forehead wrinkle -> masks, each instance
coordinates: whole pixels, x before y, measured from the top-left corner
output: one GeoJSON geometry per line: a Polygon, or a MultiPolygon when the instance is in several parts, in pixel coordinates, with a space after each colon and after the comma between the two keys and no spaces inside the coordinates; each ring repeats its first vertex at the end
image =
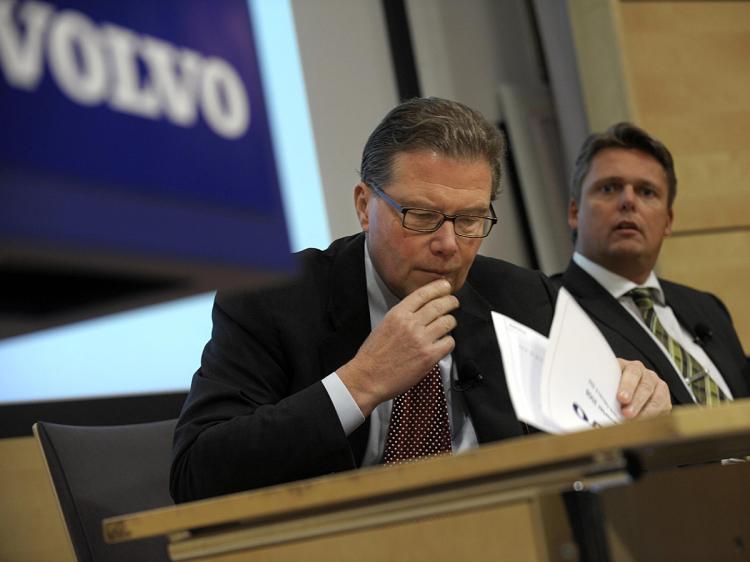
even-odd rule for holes
{"type": "MultiPolygon", "coordinates": [[[[437,190],[451,190],[471,192],[477,190],[477,187],[467,186],[452,186],[443,184],[428,182],[421,182],[423,186],[430,186],[429,193],[425,194],[421,193],[416,193],[411,190],[400,198],[403,200],[398,202],[405,207],[417,207],[425,209],[440,210],[434,200],[429,200],[431,194],[435,194],[437,190]]],[[[482,212],[488,210],[490,201],[488,200],[486,205],[483,201],[476,204],[470,204],[461,207],[454,212],[461,214],[469,214],[472,212],[482,212]]],[[[452,201],[452,197],[441,194],[440,199],[445,199],[452,201]]]]}
{"type": "MultiPolygon", "coordinates": [[[[629,173],[632,168],[637,167],[641,173],[654,177],[652,184],[659,185],[663,183],[665,188],[669,186],[666,171],[659,161],[651,155],[638,149],[629,149],[612,147],[603,150],[596,154],[585,179],[596,173],[600,173],[603,169],[626,180],[633,180],[629,173]]],[[[638,175],[638,179],[643,179],[643,175],[638,175]]]]}
{"type": "MultiPolygon", "coordinates": [[[[489,163],[481,158],[465,158],[442,154],[436,151],[420,150],[400,152],[394,156],[391,166],[390,183],[397,183],[397,178],[402,181],[410,177],[415,175],[419,176],[424,167],[403,166],[407,156],[426,156],[429,160],[430,164],[439,165],[446,162],[454,164],[461,164],[472,165],[476,163],[486,163],[489,174],[490,186],[491,189],[492,173],[489,163]]],[[[449,187],[462,188],[446,184],[434,183],[434,185],[449,187]]],[[[480,185],[466,186],[467,189],[484,187],[480,185]]]]}
{"type": "Polygon", "coordinates": [[[491,169],[481,160],[455,158],[431,151],[416,151],[397,154],[390,184],[391,189],[385,191],[402,206],[416,207],[454,214],[488,210],[491,197],[491,169]]]}

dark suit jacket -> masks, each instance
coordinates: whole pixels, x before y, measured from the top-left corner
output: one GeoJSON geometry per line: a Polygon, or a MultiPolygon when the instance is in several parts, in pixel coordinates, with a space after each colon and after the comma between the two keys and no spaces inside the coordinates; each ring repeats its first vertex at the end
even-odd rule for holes
{"type": "MultiPolygon", "coordinates": [[[[214,305],[212,338],[206,346],[176,430],[170,490],[176,501],[188,501],[355,468],[360,464],[368,439],[369,423],[365,423],[347,438],[321,380],[351,359],[371,330],[364,267],[364,234],[338,240],[324,251],[311,249],[300,253],[301,273],[295,280],[280,287],[235,294],[218,293],[214,305]]],[[[524,429],[515,416],[504,378],[501,359],[489,312],[492,307],[545,334],[549,331],[553,309],[553,291],[543,275],[496,260],[478,257],[463,288],[457,294],[461,304],[457,316],[455,362],[460,378],[470,360],[471,376],[482,373],[482,382],[465,391],[465,399],[480,443],[523,434],[524,429]]]]}
{"type": "MultiPolygon", "coordinates": [[[[659,375],[669,386],[673,404],[691,404],[692,400],[679,374],[649,334],[602,285],[571,260],[562,277],[562,284],[570,292],[593,319],[618,357],[630,360],[639,360],[659,375]]],[[[702,347],[721,373],[735,398],[750,396],[750,385],[746,375],[742,373],[746,358],[727,309],[719,299],[713,295],[660,279],[666,302],[671,307],[680,323],[696,338],[699,334],[702,347]]]]}

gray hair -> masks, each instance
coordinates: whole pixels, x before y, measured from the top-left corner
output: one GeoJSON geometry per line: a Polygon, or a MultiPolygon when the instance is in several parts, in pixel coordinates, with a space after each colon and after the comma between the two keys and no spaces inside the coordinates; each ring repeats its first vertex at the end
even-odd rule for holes
{"type": "Polygon", "coordinates": [[[477,111],[457,102],[433,97],[411,99],[400,104],[389,112],[371,134],[363,150],[360,172],[361,181],[385,189],[392,179],[394,157],[399,153],[423,151],[434,151],[441,155],[453,158],[472,161],[483,159],[489,164],[492,175],[491,200],[495,199],[499,190],[501,178],[501,161],[505,152],[505,142],[499,130],[493,126],[477,111]]]}

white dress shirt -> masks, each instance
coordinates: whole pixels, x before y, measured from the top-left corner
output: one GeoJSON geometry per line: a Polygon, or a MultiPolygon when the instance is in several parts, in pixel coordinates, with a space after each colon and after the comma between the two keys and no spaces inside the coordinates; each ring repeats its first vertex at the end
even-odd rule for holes
{"type": "MultiPolygon", "coordinates": [[[[625,295],[634,288],[648,288],[655,289],[654,296],[654,310],[665,331],[695,358],[722,390],[727,398],[731,400],[732,396],[724,379],[716,366],[701,347],[697,344],[689,331],[679,323],[672,309],[665,302],[664,294],[657,277],[652,270],[646,281],[640,285],[612,272],[590,260],[576,251],[573,256],[573,261],[596,280],[601,285],[630,313],[656,343],[675,369],[677,373],[681,373],[672,356],[666,348],[646,325],[639,309],[631,297],[625,295]]],[[[695,398],[691,390],[684,378],[680,376],[681,380],[695,401],[695,398]]]]}
{"type": "MultiPolygon", "coordinates": [[[[477,438],[462,393],[452,389],[451,380],[456,380],[457,376],[452,356],[448,354],[438,362],[447,401],[451,434],[452,450],[454,454],[477,446],[477,438]]],[[[382,321],[387,312],[399,301],[389,290],[375,269],[370,258],[367,245],[365,242],[365,268],[371,327],[373,331],[382,321]]],[[[346,435],[350,434],[366,420],[364,416],[346,387],[335,372],[323,379],[323,383],[334,405],[346,435]]],[[[381,463],[392,407],[392,399],[377,406],[371,414],[369,437],[362,465],[367,466],[381,463]]]]}

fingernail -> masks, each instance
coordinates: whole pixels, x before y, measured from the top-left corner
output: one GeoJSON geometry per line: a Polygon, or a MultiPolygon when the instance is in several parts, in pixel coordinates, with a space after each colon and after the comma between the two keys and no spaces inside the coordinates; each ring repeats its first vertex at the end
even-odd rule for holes
{"type": "Polygon", "coordinates": [[[626,391],[621,391],[619,394],[620,399],[621,399],[624,401],[628,401],[630,398],[630,394],[626,391]]]}

